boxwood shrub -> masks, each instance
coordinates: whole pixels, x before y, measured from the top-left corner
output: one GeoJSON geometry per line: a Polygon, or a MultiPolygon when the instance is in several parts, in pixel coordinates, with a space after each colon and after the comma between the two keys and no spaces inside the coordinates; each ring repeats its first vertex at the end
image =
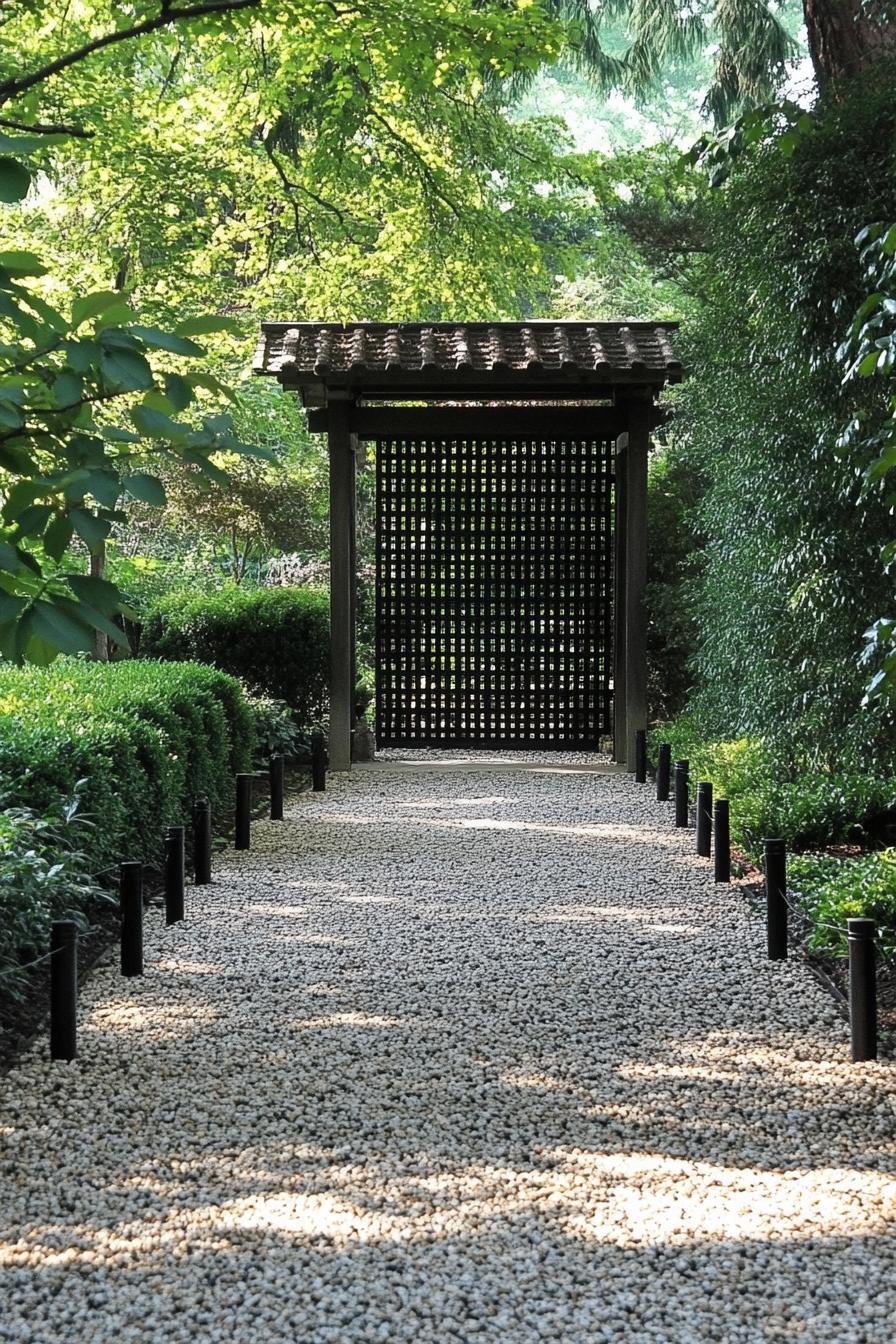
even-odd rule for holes
{"type": "Polygon", "coordinates": [[[238,681],[213,668],[189,664],[134,661],[106,665],[65,658],[46,669],[0,668],[0,776],[7,799],[42,814],[55,815],[62,801],[72,798],[81,779],[80,811],[94,823],[82,840],[94,873],[125,858],[151,860],[159,858],[166,825],[186,823],[194,796],[207,796],[218,811],[232,807],[234,773],[249,768],[254,742],[254,721],[238,681]]]}
{"type": "Polygon", "coordinates": [[[152,606],[141,636],[141,655],[153,658],[202,661],[238,677],[256,692],[287,702],[301,725],[308,726],[320,720],[327,710],[329,609],[327,593],[307,588],[245,589],[235,587],[186,599],[181,593],[162,599],[152,606]]]}

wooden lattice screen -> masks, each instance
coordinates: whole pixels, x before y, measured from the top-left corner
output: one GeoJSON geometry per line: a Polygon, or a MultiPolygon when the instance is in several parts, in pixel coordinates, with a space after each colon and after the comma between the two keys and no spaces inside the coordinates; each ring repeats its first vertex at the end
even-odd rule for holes
{"type": "Polygon", "coordinates": [[[380,440],[377,445],[377,735],[378,745],[595,747],[610,723],[612,598],[611,549],[613,458],[611,441],[575,438],[567,441],[515,440],[380,440]]]}

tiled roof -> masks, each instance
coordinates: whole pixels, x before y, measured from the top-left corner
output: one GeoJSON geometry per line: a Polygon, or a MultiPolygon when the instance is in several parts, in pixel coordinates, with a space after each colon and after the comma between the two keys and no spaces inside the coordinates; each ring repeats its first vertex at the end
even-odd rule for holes
{"type": "Polygon", "coordinates": [[[285,386],[302,388],[314,385],[421,385],[432,379],[442,387],[446,382],[492,386],[505,381],[519,388],[522,378],[561,383],[642,383],[655,386],[680,380],[683,370],[670,342],[676,323],[616,322],[540,322],[520,323],[350,323],[264,323],[254,371],[277,376],[285,386]]]}

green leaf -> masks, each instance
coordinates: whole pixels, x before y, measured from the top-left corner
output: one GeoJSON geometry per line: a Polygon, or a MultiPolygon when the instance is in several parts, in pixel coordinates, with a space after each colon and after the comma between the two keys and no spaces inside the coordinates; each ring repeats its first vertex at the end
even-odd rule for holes
{"type": "Polygon", "coordinates": [[[75,373],[84,374],[99,364],[101,353],[101,348],[97,342],[86,340],[66,342],[65,347],[66,357],[71,368],[75,373]]]}
{"type": "Polygon", "coordinates": [[[142,404],[131,410],[131,417],[135,425],[141,434],[148,437],[182,441],[187,431],[185,426],[179,424],[163,413],[142,404]]]}
{"type": "Polygon", "coordinates": [[[0,157],[0,202],[9,203],[17,202],[25,197],[31,185],[31,176],[28,170],[17,160],[5,155],[0,157]]]}
{"type": "Polygon", "coordinates": [[[37,496],[41,493],[44,485],[39,481],[25,479],[17,482],[8,490],[7,497],[2,509],[2,516],[9,522],[15,522],[22,510],[32,505],[37,496]]]}
{"type": "Polygon", "coordinates": [[[52,559],[58,562],[66,552],[73,535],[73,526],[67,514],[59,512],[47,528],[43,538],[43,545],[46,552],[52,559]]]}
{"type": "Polygon", "coordinates": [[[5,541],[0,541],[0,572],[14,575],[18,574],[21,567],[19,561],[17,553],[14,547],[5,541]]]}
{"type": "Polygon", "coordinates": [[[55,380],[52,386],[53,397],[58,407],[73,407],[80,404],[83,394],[83,381],[80,376],[64,369],[55,380]]]}
{"type": "Polygon", "coordinates": [[[165,394],[173,409],[177,413],[185,409],[193,400],[193,391],[187,379],[176,373],[165,374],[165,394]]]}
{"type": "Polygon", "coordinates": [[[161,507],[165,505],[167,501],[166,493],[162,482],[156,477],[146,473],[136,473],[124,479],[123,483],[129,494],[139,500],[148,504],[161,507]]]}
{"type": "Polygon", "coordinates": [[[130,305],[123,301],[119,295],[118,302],[104,309],[98,316],[95,326],[97,332],[104,332],[106,328],[113,328],[132,323],[136,315],[130,305]]]}
{"type": "Polygon", "coordinates": [[[0,251],[0,267],[17,277],[24,276],[41,276],[47,273],[47,268],[36,254],[28,251],[17,250],[0,251]]]}
{"type": "Polygon", "coordinates": [[[203,348],[179,335],[168,333],[156,327],[150,327],[135,324],[130,327],[131,332],[151,348],[162,349],[177,354],[188,356],[202,356],[206,353],[203,348]]]}
{"type": "Polygon", "coordinates": [[[230,317],[209,315],[187,319],[177,324],[174,330],[176,335],[187,337],[210,334],[218,332],[226,332],[238,336],[242,334],[240,323],[235,319],[230,317]]]}
{"type": "Polygon", "coordinates": [[[28,605],[28,599],[0,591],[0,625],[8,622],[17,620],[28,605]]]}
{"type": "Polygon", "coordinates": [[[128,641],[122,630],[106,615],[88,602],[80,599],[75,603],[66,598],[59,598],[56,603],[58,607],[65,611],[75,620],[83,621],[95,630],[100,630],[121,647],[129,648],[128,641]]]}
{"type": "Polygon", "coordinates": [[[17,519],[16,540],[27,537],[38,537],[42,535],[47,524],[54,511],[52,506],[44,504],[35,504],[23,510],[17,519]]]}
{"type": "Polygon", "coordinates": [[[198,452],[186,452],[184,456],[186,460],[194,464],[204,476],[215,484],[226,488],[231,483],[226,473],[198,452]]]}
{"type": "Polygon", "coordinates": [[[72,328],[76,329],[91,318],[107,312],[110,308],[121,303],[121,294],[115,291],[103,290],[88,294],[74,300],[72,304],[71,313],[72,328]]]}
{"type": "Polygon", "coordinates": [[[107,615],[113,615],[120,609],[121,595],[116,585],[109,581],[92,576],[74,574],[66,576],[66,581],[78,600],[86,603],[107,615]]]}
{"type": "Polygon", "coordinates": [[[84,486],[85,493],[89,493],[102,505],[108,508],[114,508],[121,492],[121,483],[115,471],[96,471],[90,474],[84,486]]]}
{"type": "Polygon", "coordinates": [[[17,429],[22,428],[25,422],[21,411],[18,406],[11,404],[5,400],[0,400],[0,426],[8,428],[17,429]]]}
{"type": "Polygon", "coordinates": [[[119,427],[109,426],[105,426],[102,431],[103,437],[107,442],[133,444],[139,443],[140,437],[132,432],[119,427]]]}
{"type": "Polygon", "coordinates": [[[50,646],[64,653],[92,652],[95,642],[93,632],[89,627],[73,617],[70,612],[62,608],[60,604],[41,600],[33,604],[31,626],[33,634],[50,646]]]}
{"type": "Polygon", "coordinates": [[[101,356],[100,365],[105,384],[112,390],[121,391],[138,391],[150,389],[154,384],[152,371],[146,359],[137,351],[118,349],[104,349],[101,356]]]}
{"type": "Polygon", "coordinates": [[[75,529],[92,553],[99,553],[111,530],[111,522],[85,509],[75,508],[70,511],[70,516],[75,529]]]}

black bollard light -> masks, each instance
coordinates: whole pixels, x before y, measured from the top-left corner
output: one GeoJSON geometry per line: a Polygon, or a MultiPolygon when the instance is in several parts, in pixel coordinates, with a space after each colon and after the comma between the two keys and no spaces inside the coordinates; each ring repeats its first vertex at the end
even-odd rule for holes
{"type": "Polygon", "coordinates": [[[847,920],[847,930],[849,965],[849,1001],[852,1061],[857,1062],[877,1059],[877,1009],[875,941],[876,927],[875,920],[868,918],[852,918],[847,920]]]}
{"type": "Polygon", "coordinates": [[[637,729],[635,736],[635,782],[640,783],[646,783],[647,760],[646,729],[637,729]]]}
{"type": "Polygon", "coordinates": [[[668,742],[659,744],[656,778],[656,796],[658,802],[665,802],[669,801],[670,785],[671,755],[671,746],[668,742]]]}
{"type": "Polygon", "coordinates": [[[124,862],[120,866],[121,957],[121,974],[129,977],[142,975],[144,970],[143,955],[143,865],[138,862],[124,862]]]}
{"type": "Polygon", "coordinates": [[[322,733],[313,733],[311,750],[312,760],[312,787],[315,792],[325,791],[326,785],[326,743],[322,733]]]}
{"type": "Polygon", "coordinates": [[[276,755],[271,758],[269,769],[270,793],[270,820],[283,820],[284,798],[285,760],[284,755],[276,755]]]}
{"type": "Polygon", "coordinates": [[[211,882],[212,817],[210,804],[207,799],[201,798],[194,801],[193,810],[193,853],[194,885],[203,885],[211,882]]]}
{"type": "Polygon", "coordinates": [[[72,1061],[77,1055],[77,962],[78,928],[74,921],[62,920],[51,923],[50,949],[51,953],[50,980],[50,1056],[52,1060],[72,1061]]]}
{"type": "Polygon", "coordinates": [[[788,910],[786,900],[786,847],[784,839],[763,839],[767,916],[767,947],[769,960],[785,960],[788,955],[788,910]]]}
{"type": "Polygon", "coordinates": [[[240,850],[248,850],[250,846],[250,836],[253,775],[242,773],[236,776],[235,840],[235,849],[240,850]]]}
{"type": "Polygon", "coordinates": [[[730,809],[728,799],[717,799],[714,805],[713,845],[714,859],[714,878],[717,883],[729,883],[731,879],[730,809]]]}
{"type": "Polygon", "coordinates": [[[689,763],[686,759],[675,762],[674,774],[675,827],[680,828],[688,827],[689,822],[689,763]]]}
{"type": "Polygon", "coordinates": [[[709,858],[711,851],[713,792],[713,786],[710,781],[698,782],[697,788],[696,809],[696,851],[699,856],[709,858]]]}
{"type": "Polygon", "coordinates": [[[165,894],[166,924],[170,925],[182,921],[184,917],[185,853],[185,832],[183,826],[169,826],[166,831],[165,844],[165,894]]]}

